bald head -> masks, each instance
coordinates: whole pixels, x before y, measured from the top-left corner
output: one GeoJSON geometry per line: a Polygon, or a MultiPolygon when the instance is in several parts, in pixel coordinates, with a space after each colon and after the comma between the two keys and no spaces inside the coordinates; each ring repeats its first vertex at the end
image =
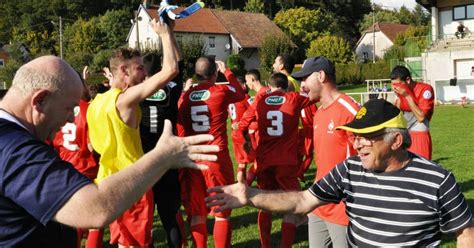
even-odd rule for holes
{"type": "Polygon", "coordinates": [[[210,79],[214,76],[216,76],[217,67],[215,62],[212,58],[204,56],[205,57],[201,57],[196,61],[195,68],[195,72],[198,77],[199,80],[206,80],[210,79]]]}
{"type": "Polygon", "coordinates": [[[68,64],[63,60],[54,56],[43,56],[29,62],[26,64],[20,67],[16,73],[12,83],[12,87],[22,93],[27,94],[42,89],[46,89],[52,92],[61,91],[68,87],[82,87],[82,83],[80,78],[76,71],[68,64]]]}

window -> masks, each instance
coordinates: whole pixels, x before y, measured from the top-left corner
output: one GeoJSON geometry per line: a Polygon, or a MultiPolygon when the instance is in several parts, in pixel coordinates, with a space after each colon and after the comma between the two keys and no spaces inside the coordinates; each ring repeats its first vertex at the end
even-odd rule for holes
{"type": "Polygon", "coordinates": [[[4,59],[0,59],[0,67],[3,67],[4,65],[4,59]]]}
{"type": "Polygon", "coordinates": [[[213,36],[209,37],[209,48],[215,48],[215,37],[211,37],[213,36]]]}
{"type": "Polygon", "coordinates": [[[474,5],[467,5],[466,10],[466,16],[467,14],[466,18],[469,19],[473,19],[474,17],[474,5]]]}
{"type": "Polygon", "coordinates": [[[474,5],[472,4],[470,5],[457,6],[453,8],[453,20],[473,19],[474,19],[474,5]]]}

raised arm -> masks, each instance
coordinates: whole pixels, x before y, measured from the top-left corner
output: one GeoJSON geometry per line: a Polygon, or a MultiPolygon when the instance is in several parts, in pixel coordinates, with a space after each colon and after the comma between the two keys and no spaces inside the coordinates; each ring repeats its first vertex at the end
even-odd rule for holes
{"type": "Polygon", "coordinates": [[[237,183],[231,185],[214,187],[207,190],[210,196],[206,198],[207,207],[216,206],[220,206],[214,211],[218,212],[230,209],[239,208],[247,205],[255,207],[262,210],[285,214],[305,214],[322,205],[326,204],[326,202],[320,200],[309,192],[309,190],[301,191],[293,191],[289,192],[279,191],[266,191],[250,187],[245,183],[242,175],[239,175],[237,183]]]}
{"type": "Polygon", "coordinates": [[[148,97],[154,94],[158,90],[162,88],[178,74],[178,66],[177,62],[179,58],[175,57],[180,54],[176,47],[176,43],[173,36],[172,27],[171,28],[165,23],[157,22],[154,18],[151,23],[153,30],[160,36],[163,50],[163,65],[161,71],[151,76],[142,83],[128,88],[124,93],[119,96],[117,103],[118,107],[123,106],[124,108],[133,107],[137,105],[148,97]]]}
{"type": "Polygon", "coordinates": [[[205,169],[204,167],[195,165],[192,160],[216,161],[216,155],[207,155],[206,153],[218,151],[218,146],[198,144],[209,141],[214,138],[210,135],[199,135],[180,138],[173,135],[170,121],[166,119],[163,133],[154,149],[143,156],[131,166],[108,177],[98,185],[90,184],[83,187],[74,194],[55,215],[55,220],[64,224],[81,228],[99,228],[108,224],[114,220],[127,209],[147,191],[168,169],[184,167],[205,169]]]}

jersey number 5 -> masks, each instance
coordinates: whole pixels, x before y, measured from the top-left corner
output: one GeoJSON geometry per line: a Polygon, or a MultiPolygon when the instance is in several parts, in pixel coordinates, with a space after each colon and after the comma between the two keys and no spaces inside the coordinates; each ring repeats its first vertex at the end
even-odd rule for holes
{"type": "Polygon", "coordinates": [[[205,132],[209,131],[210,127],[209,117],[207,116],[208,110],[208,106],[206,105],[202,105],[200,106],[193,106],[192,105],[191,110],[192,128],[194,132],[205,132]]]}
{"type": "Polygon", "coordinates": [[[267,119],[270,120],[271,120],[271,127],[267,127],[267,132],[269,136],[281,136],[283,133],[283,114],[279,111],[270,111],[268,112],[267,113],[267,119]]]}

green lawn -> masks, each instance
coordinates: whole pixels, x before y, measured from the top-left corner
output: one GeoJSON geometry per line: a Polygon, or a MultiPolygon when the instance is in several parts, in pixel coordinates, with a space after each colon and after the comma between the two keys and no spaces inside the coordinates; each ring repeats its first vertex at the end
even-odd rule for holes
{"type": "MultiPolygon", "coordinates": [[[[474,145],[470,143],[474,140],[474,135],[473,128],[468,126],[474,123],[474,105],[470,104],[465,109],[460,106],[437,106],[431,124],[431,133],[433,141],[433,159],[449,170],[453,172],[457,179],[469,203],[471,210],[473,210],[474,204],[474,145]]],[[[255,209],[246,207],[241,209],[234,210],[232,216],[233,233],[232,242],[232,247],[259,247],[260,244],[256,222],[257,218],[257,212],[255,209]]],[[[308,247],[307,236],[307,226],[300,226],[297,231],[297,236],[294,247],[308,247]]],[[[280,236],[281,215],[276,217],[273,223],[272,234],[272,247],[277,247],[280,236]]],[[[161,224],[157,220],[155,235],[156,238],[155,247],[166,247],[166,239],[161,228],[161,224]]],[[[446,236],[442,246],[445,247],[455,247],[454,236],[446,236]]],[[[214,247],[212,236],[212,220],[210,220],[208,227],[210,233],[209,238],[209,247],[214,247]]],[[[314,176],[315,170],[314,165],[305,176],[309,182],[314,176]]]]}

